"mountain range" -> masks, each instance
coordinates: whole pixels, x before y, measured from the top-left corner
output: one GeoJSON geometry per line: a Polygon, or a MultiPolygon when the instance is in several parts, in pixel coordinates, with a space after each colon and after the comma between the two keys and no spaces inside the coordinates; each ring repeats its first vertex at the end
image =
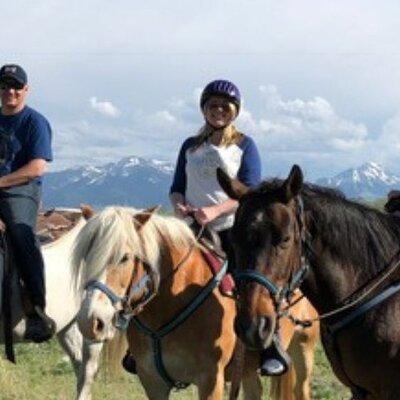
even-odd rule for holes
{"type": "Polygon", "coordinates": [[[318,179],[315,183],[322,186],[327,186],[341,190],[347,197],[354,198],[373,199],[386,196],[389,191],[393,189],[400,189],[400,177],[385,170],[380,164],[373,162],[368,162],[357,168],[348,169],[330,178],[324,178],[318,179]]]}
{"type": "MultiPolygon", "coordinates": [[[[168,196],[173,174],[174,166],[169,162],[132,156],[124,158],[117,162],[98,166],[91,166],[77,167],[47,174],[45,178],[43,198],[44,206],[48,208],[58,206],[75,207],[82,203],[88,203],[96,207],[101,207],[112,204],[125,205],[139,207],[146,207],[159,204],[170,209],[168,196]]],[[[390,189],[400,188],[400,177],[388,172],[380,165],[372,161],[359,167],[346,170],[330,178],[319,178],[315,183],[319,185],[332,187],[341,190],[347,197],[356,198],[372,199],[385,196],[390,189]]]]}
{"type": "Polygon", "coordinates": [[[47,174],[45,178],[43,196],[43,202],[46,208],[57,206],[75,207],[82,203],[90,204],[95,207],[100,207],[113,204],[139,207],[145,207],[153,205],[161,205],[169,207],[168,195],[173,173],[173,164],[164,161],[144,159],[140,157],[133,156],[124,158],[115,163],[110,163],[100,166],[90,166],[78,167],[47,174]]]}

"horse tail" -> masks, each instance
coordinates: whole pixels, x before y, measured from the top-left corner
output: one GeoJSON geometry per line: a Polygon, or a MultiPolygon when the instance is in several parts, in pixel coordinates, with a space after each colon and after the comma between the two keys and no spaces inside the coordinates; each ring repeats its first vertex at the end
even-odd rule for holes
{"type": "Polygon", "coordinates": [[[102,364],[107,371],[107,375],[113,378],[117,378],[123,370],[121,364],[122,359],[128,349],[128,345],[125,332],[117,331],[114,336],[112,340],[105,343],[103,351],[103,359],[102,364]]]}

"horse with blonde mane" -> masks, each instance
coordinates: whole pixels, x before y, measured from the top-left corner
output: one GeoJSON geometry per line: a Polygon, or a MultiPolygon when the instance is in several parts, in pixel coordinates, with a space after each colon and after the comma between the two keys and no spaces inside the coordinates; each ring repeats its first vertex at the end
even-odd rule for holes
{"type": "MultiPolygon", "coordinates": [[[[141,211],[120,207],[109,207],[89,220],[77,237],[73,258],[77,283],[87,291],[77,318],[79,327],[84,336],[93,341],[99,342],[111,339],[114,335],[117,327],[128,326],[127,336],[131,353],[136,361],[138,375],[149,399],[167,399],[172,388],[193,384],[197,386],[200,399],[222,399],[225,381],[230,379],[232,360],[237,342],[234,327],[236,312],[235,300],[221,294],[217,286],[223,272],[214,276],[205,259],[193,233],[184,222],[174,217],[157,215],[154,209],[141,211]]],[[[290,349],[294,362],[289,373],[275,380],[272,391],[274,400],[310,399],[309,382],[313,361],[313,352],[319,329],[305,330],[295,328],[288,320],[282,323],[284,345],[290,349]]],[[[245,399],[260,399],[262,390],[257,371],[259,360],[259,352],[246,351],[242,379],[245,399]]],[[[299,318],[310,318],[313,311],[308,304],[301,300],[294,311],[299,318]]]]}

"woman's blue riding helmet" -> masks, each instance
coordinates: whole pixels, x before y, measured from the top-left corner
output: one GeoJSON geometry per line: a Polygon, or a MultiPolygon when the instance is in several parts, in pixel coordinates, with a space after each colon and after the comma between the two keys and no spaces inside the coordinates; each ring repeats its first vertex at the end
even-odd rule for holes
{"type": "Polygon", "coordinates": [[[231,82],[227,80],[214,80],[206,85],[202,93],[200,100],[200,106],[203,111],[205,103],[213,96],[219,96],[227,98],[231,102],[235,105],[237,110],[238,115],[240,110],[241,104],[241,95],[239,90],[236,85],[231,82]]]}

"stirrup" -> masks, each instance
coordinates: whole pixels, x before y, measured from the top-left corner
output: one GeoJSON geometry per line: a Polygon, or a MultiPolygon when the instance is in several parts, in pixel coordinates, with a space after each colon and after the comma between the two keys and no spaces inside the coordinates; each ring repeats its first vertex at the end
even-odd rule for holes
{"type": "Polygon", "coordinates": [[[133,357],[130,353],[129,351],[128,351],[123,358],[121,363],[123,368],[128,372],[132,374],[137,374],[136,365],[136,363],[133,357]]]}
{"type": "Polygon", "coordinates": [[[269,347],[262,352],[261,357],[261,361],[260,374],[263,376],[278,376],[282,375],[287,372],[291,364],[291,359],[289,355],[283,348],[277,335],[274,336],[272,343],[269,347]]]}

